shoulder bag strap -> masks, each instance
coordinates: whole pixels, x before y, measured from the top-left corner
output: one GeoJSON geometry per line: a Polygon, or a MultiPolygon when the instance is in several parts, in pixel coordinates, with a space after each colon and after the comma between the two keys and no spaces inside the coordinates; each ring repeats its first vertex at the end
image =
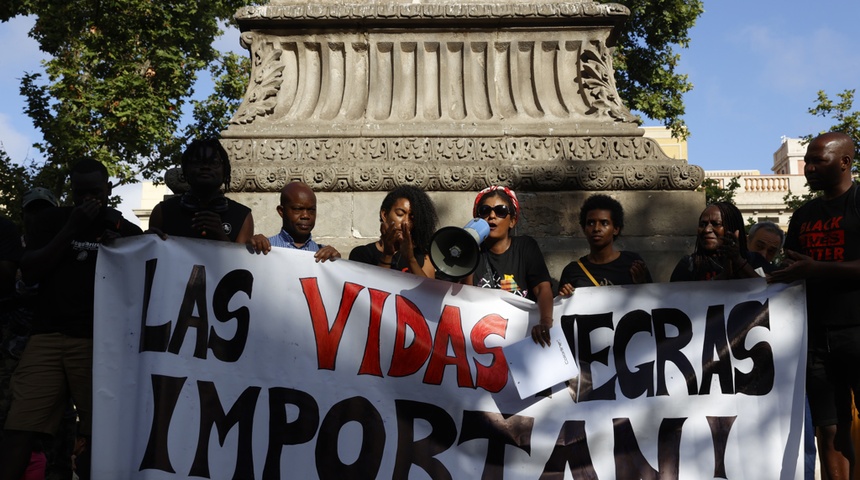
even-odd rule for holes
{"type": "Polygon", "coordinates": [[[589,271],[580,260],[577,260],[577,263],[582,270],[587,276],[595,286],[600,286],[600,285],[589,271]]]}

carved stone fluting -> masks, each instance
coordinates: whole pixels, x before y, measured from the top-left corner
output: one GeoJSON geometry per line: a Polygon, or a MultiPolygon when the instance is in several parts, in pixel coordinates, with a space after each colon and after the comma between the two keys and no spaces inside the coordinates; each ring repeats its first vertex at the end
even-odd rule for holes
{"type": "Polygon", "coordinates": [[[233,163],[231,188],[235,191],[277,191],[290,181],[299,180],[306,182],[318,191],[385,191],[401,185],[414,185],[426,190],[447,191],[470,191],[496,184],[527,190],[691,190],[705,178],[700,167],[667,158],[651,139],[623,137],[561,137],[529,138],[509,137],[481,138],[416,138],[365,138],[293,139],[257,141],[224,141],[229,151],[250,149],[251,153],[244,161],[233,163]]]}
{"type": "Polygon", "coordinates": [[[244,100],[224,136],[235,138],[265,128],[269,134],[318,135],[323,130],[353,136],[387,136],[389,125],[408,135],[426,133],[428,128],[445,135],[495,135],[501,130],[515,135],[548,134],[574,135],[584,133],[637,135],[636,118],[622,104],[615,88],[610,51],[603,38],[591,41],[579,30],[566,32],[549,31],[538,34],[523,32],[455,32],[433,35],[429,41],[424,33],[399,32],[281,35],[250,32],[242,33],[242,41],[251,51],[252,61],[251,81],[244,100]]]}
{"type": "Polygon", "coordinates": [[[669,159],[653,141],[643,139],[637,118],[622,103],[614,78],[612,54],[618,26],[630,14],[625,6],[588,0],[272,0],[268,5],[241,8],[237,13],[242,45],[251,51],[251,76],[245,99],[221,136],[233,163],[233,189],[240,191],[275,191],[290,180],[303,180],[319,191],[380,191],[407,184],[440,191],[468,191],[499,183],[531,191],[694,189],[702,179],[703,171],[683,160],[669,159]]]}

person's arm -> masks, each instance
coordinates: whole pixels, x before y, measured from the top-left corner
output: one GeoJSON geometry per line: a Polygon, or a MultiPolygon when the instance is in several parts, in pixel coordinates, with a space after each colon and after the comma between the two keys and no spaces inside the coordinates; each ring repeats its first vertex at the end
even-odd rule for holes
{"type": "Polygon", "coordinates": [[[32,250],[26,250],[22,257],[20,264],[23,280],[28,284],[34,284],[39,282],[54,269],[65,251],[70,247],[70,243],[75,236],[89,226],[101,212],[101,203],[96,200],[89,200],[74,208],[62,228],[42,247],[32,250]]]}
{"type": "Polygon", "coordinates": [[[579,270],[579,265],[575,262],[570,262],[563,270],[559,282],[559,288],[558,295],[563,296],[567,296],[572,295],[575,289],[574,284],[574,269],[579,270]]]}
{"type": "Polygon", "coordinates": [[[731,270],[732,272],[731,278],[737,279],[752,278],[760,278],[760,277],[753,266],[747,258],[742,258],[742,257],[732,262],[731,270]]]}
{"type": "Polygon", "coordinates": [[[802,279],[808,279],[825,278],[835,280],[846,280],[855,281],[860,280],[860,260],[856,260],[844,262],[827,262],[814,260],[810,257],[791,250],[785,250],[786,259],[783,264],[784,268],[776,271],[767,276],[767,282],[772,283],[777,282],[788,283],[802,279]]]}
{"type": "Polygon", "coordinates": [[[725,236],[719,249],[719,263],[723,267],[723,271],[715,278],[720,280],[731,279],[756,278],[758,275],[753,267],[745,256],[741,255],[740,246],[738,239],[740,232],[736,231],[731,234],[725,236]]]}
{"type": "Polygon", "coordinates": [[[16,277],[18,266],[22,252],[21,237],[17,227],[10,221],[0,218],[0,228],[2,228],[0,242],[0,298],[14,294],[15,290],[16,277]]]}
{"type": "Polygon", "coordinates": [[[324,262],[328,260],[332,260],[341,258],[341,254],[333,247],[329,245],[324,245],[314,254],[315,262],[324,262]]]}
{"type": "MultiPolygon", "coordinates": [[[[191,229],[201,237],[210,240],[230,242],[229,236],[223,231],[221,216],[217,213],[207,210],[201,210],[194,213],[191,218],[191,229]]],[[[239,239],[245,229],[248,222],[248,216],[246,216],[242,227],[237,237],[236,243],[240,243],[244,244],[250,239],[250,235],[244,238],[240,242],[239,239]]],[[[253,222],[251,226],[250,234],[253,235],[253,222]]]]}
{"type": "Polygon", "coordinates": [[[553,324],[553,301],[552,290],[550,282],[545,281],[537,284],[533,289],[537,302],[540,318],[540,323],[533,327],[531,334],[533,340],[537,343],[545,347],[550,345],[550,334],[549,330],[553,324]]]}
{"type": "Polygon", "coordinates": [[[252,253],[257,253],[255,254],[263,253],[264,255],[268,254],[271,250],[271,244],[269,240],[265,235],[259,234],[255,234],[247,243],[248,250],[252,253]]]}
{"type": "Polygon", "coordinates": [[[382,222],[380,225],[380,240],[382,244],[382,251],[377,266],[384,268],[391,269],[396,266],[393,265],[394,256],[400,246],[397,242],[398,231],[393,225],[394,222],[388,223],[382,222]]]}
{"type": "Polygon", "coordinates": [[[163,213],[162,208],[163,202],[156,205],[151,212],[147,231],[144,233],[150,233],[158,235],[163,240],[167,240],[168,236],[167,234],[163,232],[163,213]]]}
{"type": "Polygon", "coordinates": [[[399,250],[402,256],[407,263],[411,273],[415,275],[430,278],[435,278],[435,270],[428,256],[425,255],[423,267],[418,261],[418,259],[415,255],[413,242],[411,236],[411,223],[404,221],[401,225],[401,241],[399,245],[399,250]]]}
{"type": "Polygon", "coordinates": [[[644,261],[639,259],[633,261],[630,270],[631,277],[635,285],[636,284],[652,283],[650,273],[644,261]]]}
{"type": "MultiPolygon", "coordinates": [[[[247,244],[252,238],[254,234],[254,224],[252,212],[249,211],[245,218],[242,226],[236,238],[235,243],[243,244],[247,244]]],[[[220,218],[219,223],[220,225],[220,218]]]]}

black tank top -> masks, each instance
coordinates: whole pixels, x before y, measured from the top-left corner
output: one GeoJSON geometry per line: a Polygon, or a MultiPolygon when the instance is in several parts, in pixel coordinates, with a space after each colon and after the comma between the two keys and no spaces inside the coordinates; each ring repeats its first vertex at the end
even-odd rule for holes
{"type": "MultiPolygon", "coordinates": [[[[192,202],[183,202],[182,196],[177,196],[161,202],[161,209],[163,222],[162,231],[169,235],[196,238],[205,238],[191,228],[191,221],[194,213],[208,209],[198,207],[192,202]]],[[[216,213],[220,214],[223,229],[231,241],[235,242],[239,232],[248,214],[252,211],[247,207],[226,197],[226,208],[219,208],[216,213]]]]}

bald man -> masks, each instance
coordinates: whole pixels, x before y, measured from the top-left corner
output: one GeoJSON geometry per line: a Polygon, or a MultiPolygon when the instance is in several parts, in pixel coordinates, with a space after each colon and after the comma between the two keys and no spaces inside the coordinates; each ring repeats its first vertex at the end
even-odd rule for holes
{"type": "Polygon", "coordinates": [[[251,247],[257,252],[268,253],[272,247],[290,248],[315,252],[315,257],[317,262],[341,257],[340,253],[332,246],[319,245],[311,237],[311,233],[315,225],[317,204],[315,194],[309,186],[301,182],[291,182],[281,190],[280,203],[277,207],[277,211],[282,220],[282,228],[279,234],[268,238],[260,234],[255,235],[250,241],[251,247]]]}
{"type": "Polygon", "coordinates": [[[804,160],[804,172],[811,190],[822,191],[822,196],[809,201],[794,213],[790,222],[785,245],[786,267],[771,274],[768,281],[789,282],[805,278],[807,287],[808,356],[807,363],[807,392],[823,467],[830,479],[851,479],[853,474],[854,460],[850,431],[852,419],[850,402],[853,389],[855,401],[860,400],[860,304],[857,300],[860,296],[860,198],[851,171],[855,152],[853,139],[844,133],[832,132],[818,136],[809,144],[804,160]]]}

